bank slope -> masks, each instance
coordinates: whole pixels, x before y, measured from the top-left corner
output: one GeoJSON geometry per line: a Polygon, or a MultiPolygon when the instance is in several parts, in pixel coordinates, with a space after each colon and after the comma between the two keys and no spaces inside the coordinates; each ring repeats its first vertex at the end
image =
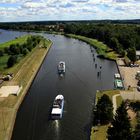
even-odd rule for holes
{"type": "Polygon", "coordinates": [[[49,51],[50,47],[51,47],[52,43],[50,40],[46,40],[46,43],[42,42],[36,47],[25,57],[17,64],[15,66],[8,70],[10,72],[14,72],[15,74],[14,78],[10,81],[9,82],[5,82],[4,85],[14,85],[15,83],[20,85],[21,87],[22,85],[22,90],[18,96],[19,97],[11,95],[9,97],[5,98],[0,101],[0,109],[2,112],[0,115],[0,139],[5,140],[10,140],[12,135],[12,132],[14,125],[16,117],[17,111],[27,92],[31,84],[41,65],[44,59],[49,51]],[[44,43],[46,46],[48,47],[44,47],[44,43]]]}
{"type": "Polygon", "coordinates": [[[118,58],[118,54],[116,54],[113,50],[103,43],[95,39],[90,38],[83,36],[71,34],[65,34],[65,36],[77,39],[83,41],[87,43],[95,48],[97,52],[99,57],[106,58],[107,59],[116,60],[117,56],[118,58]]]}

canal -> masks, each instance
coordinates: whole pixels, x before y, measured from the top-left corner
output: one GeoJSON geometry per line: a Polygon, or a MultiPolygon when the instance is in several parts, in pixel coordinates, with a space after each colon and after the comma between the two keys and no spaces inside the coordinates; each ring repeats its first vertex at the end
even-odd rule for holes
{"type": "MultiPolygon", "coordinates": [[[[91,52],[91,47],[87,44],[78,40],[72,39],[59,35],[44,34],[42,35],[52,40],[53,44],[41,67],[32,84],[24,100],[19,109],[12,137],[12,140],[89,140],[90,135],[90,131],[92,116],[92,107],[94,103],[95,96],[96,90],[113,89],[114,85],[114,73],[118,72],[115,62],[97,58],[97,55],[94,49],[91,52]],[[65,99],[63,117],[61,120],[55,121],[50,120],[50,113],[52,104],[54,99],[57,94],[63,94],[65,99]],[[61,78],[57,75],[57,65],[60,60],[65,61],[66,65],[66,72],[65,77],[61,78]]],[[[25,33],[18,32],[16,33],[20,35],[25,33]]]]}

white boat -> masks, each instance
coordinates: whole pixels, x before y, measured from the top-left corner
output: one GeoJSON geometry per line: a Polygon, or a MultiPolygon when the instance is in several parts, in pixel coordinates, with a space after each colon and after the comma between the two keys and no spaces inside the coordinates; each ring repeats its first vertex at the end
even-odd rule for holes
{"type": "Polygon", "coordinates": [[[61,119],[62,118],[64,103],[64,96],[62,95],[57,95],[55,99],[54,100],[52,109],[51,114],[51,118],[54,119],[61,119]]]}
{"type": "Polygon", "coordinates": [[[115,73],[114,77],[117,79],[121,79],[121,77],[119,73],[115,73]]]}
{"type": "Polygon", "coordinates": [[[60,61],[58,65],[58,73],[60,74],[64,74],[65,72],[65,62],[61,61],[60,61]]]}

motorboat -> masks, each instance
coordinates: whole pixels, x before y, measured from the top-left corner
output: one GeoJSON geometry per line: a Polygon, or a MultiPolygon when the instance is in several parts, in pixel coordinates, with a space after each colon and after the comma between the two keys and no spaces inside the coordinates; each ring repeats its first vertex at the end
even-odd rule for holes
{"type": "Polygon", "coordinates": [[[60,74],[64,74],[65,72],[65,62],[61,61],[60,61],[58,65],[58,73],[60,74]]]}
{"type": "Polygon", "coordinates": [[[62,118],[64,103],[64,96],[62,95],[57,95],[54,100],[51,113],[51,118],[53,119],[57,119],[55,120],[60,119],[62,118]]]}

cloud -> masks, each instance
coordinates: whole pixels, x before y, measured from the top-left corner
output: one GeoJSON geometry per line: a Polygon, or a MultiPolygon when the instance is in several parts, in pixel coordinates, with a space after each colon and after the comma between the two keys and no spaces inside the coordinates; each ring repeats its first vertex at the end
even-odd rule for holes
{"type": "Polygon", "coordinates": [[[45,6],[47,5],[42,2],[25,2],[22,6],[22,7],[27,8],[40,8],[47,7],[45,6]]]}
{"type": "Polygon", "coordinates": [[[72,0],[72,2],[81,3],[85,3],[89,1],[90,0],[72,0]]]}
{"type": "Polygon", "coordinates": [[[0,17],[1,21],[13,21],[42,20],[75,20],[86,19],[90,20],[97,19],[131,19],[140,18],[140,0],[1,0],[0,3],[0,17]]]}

